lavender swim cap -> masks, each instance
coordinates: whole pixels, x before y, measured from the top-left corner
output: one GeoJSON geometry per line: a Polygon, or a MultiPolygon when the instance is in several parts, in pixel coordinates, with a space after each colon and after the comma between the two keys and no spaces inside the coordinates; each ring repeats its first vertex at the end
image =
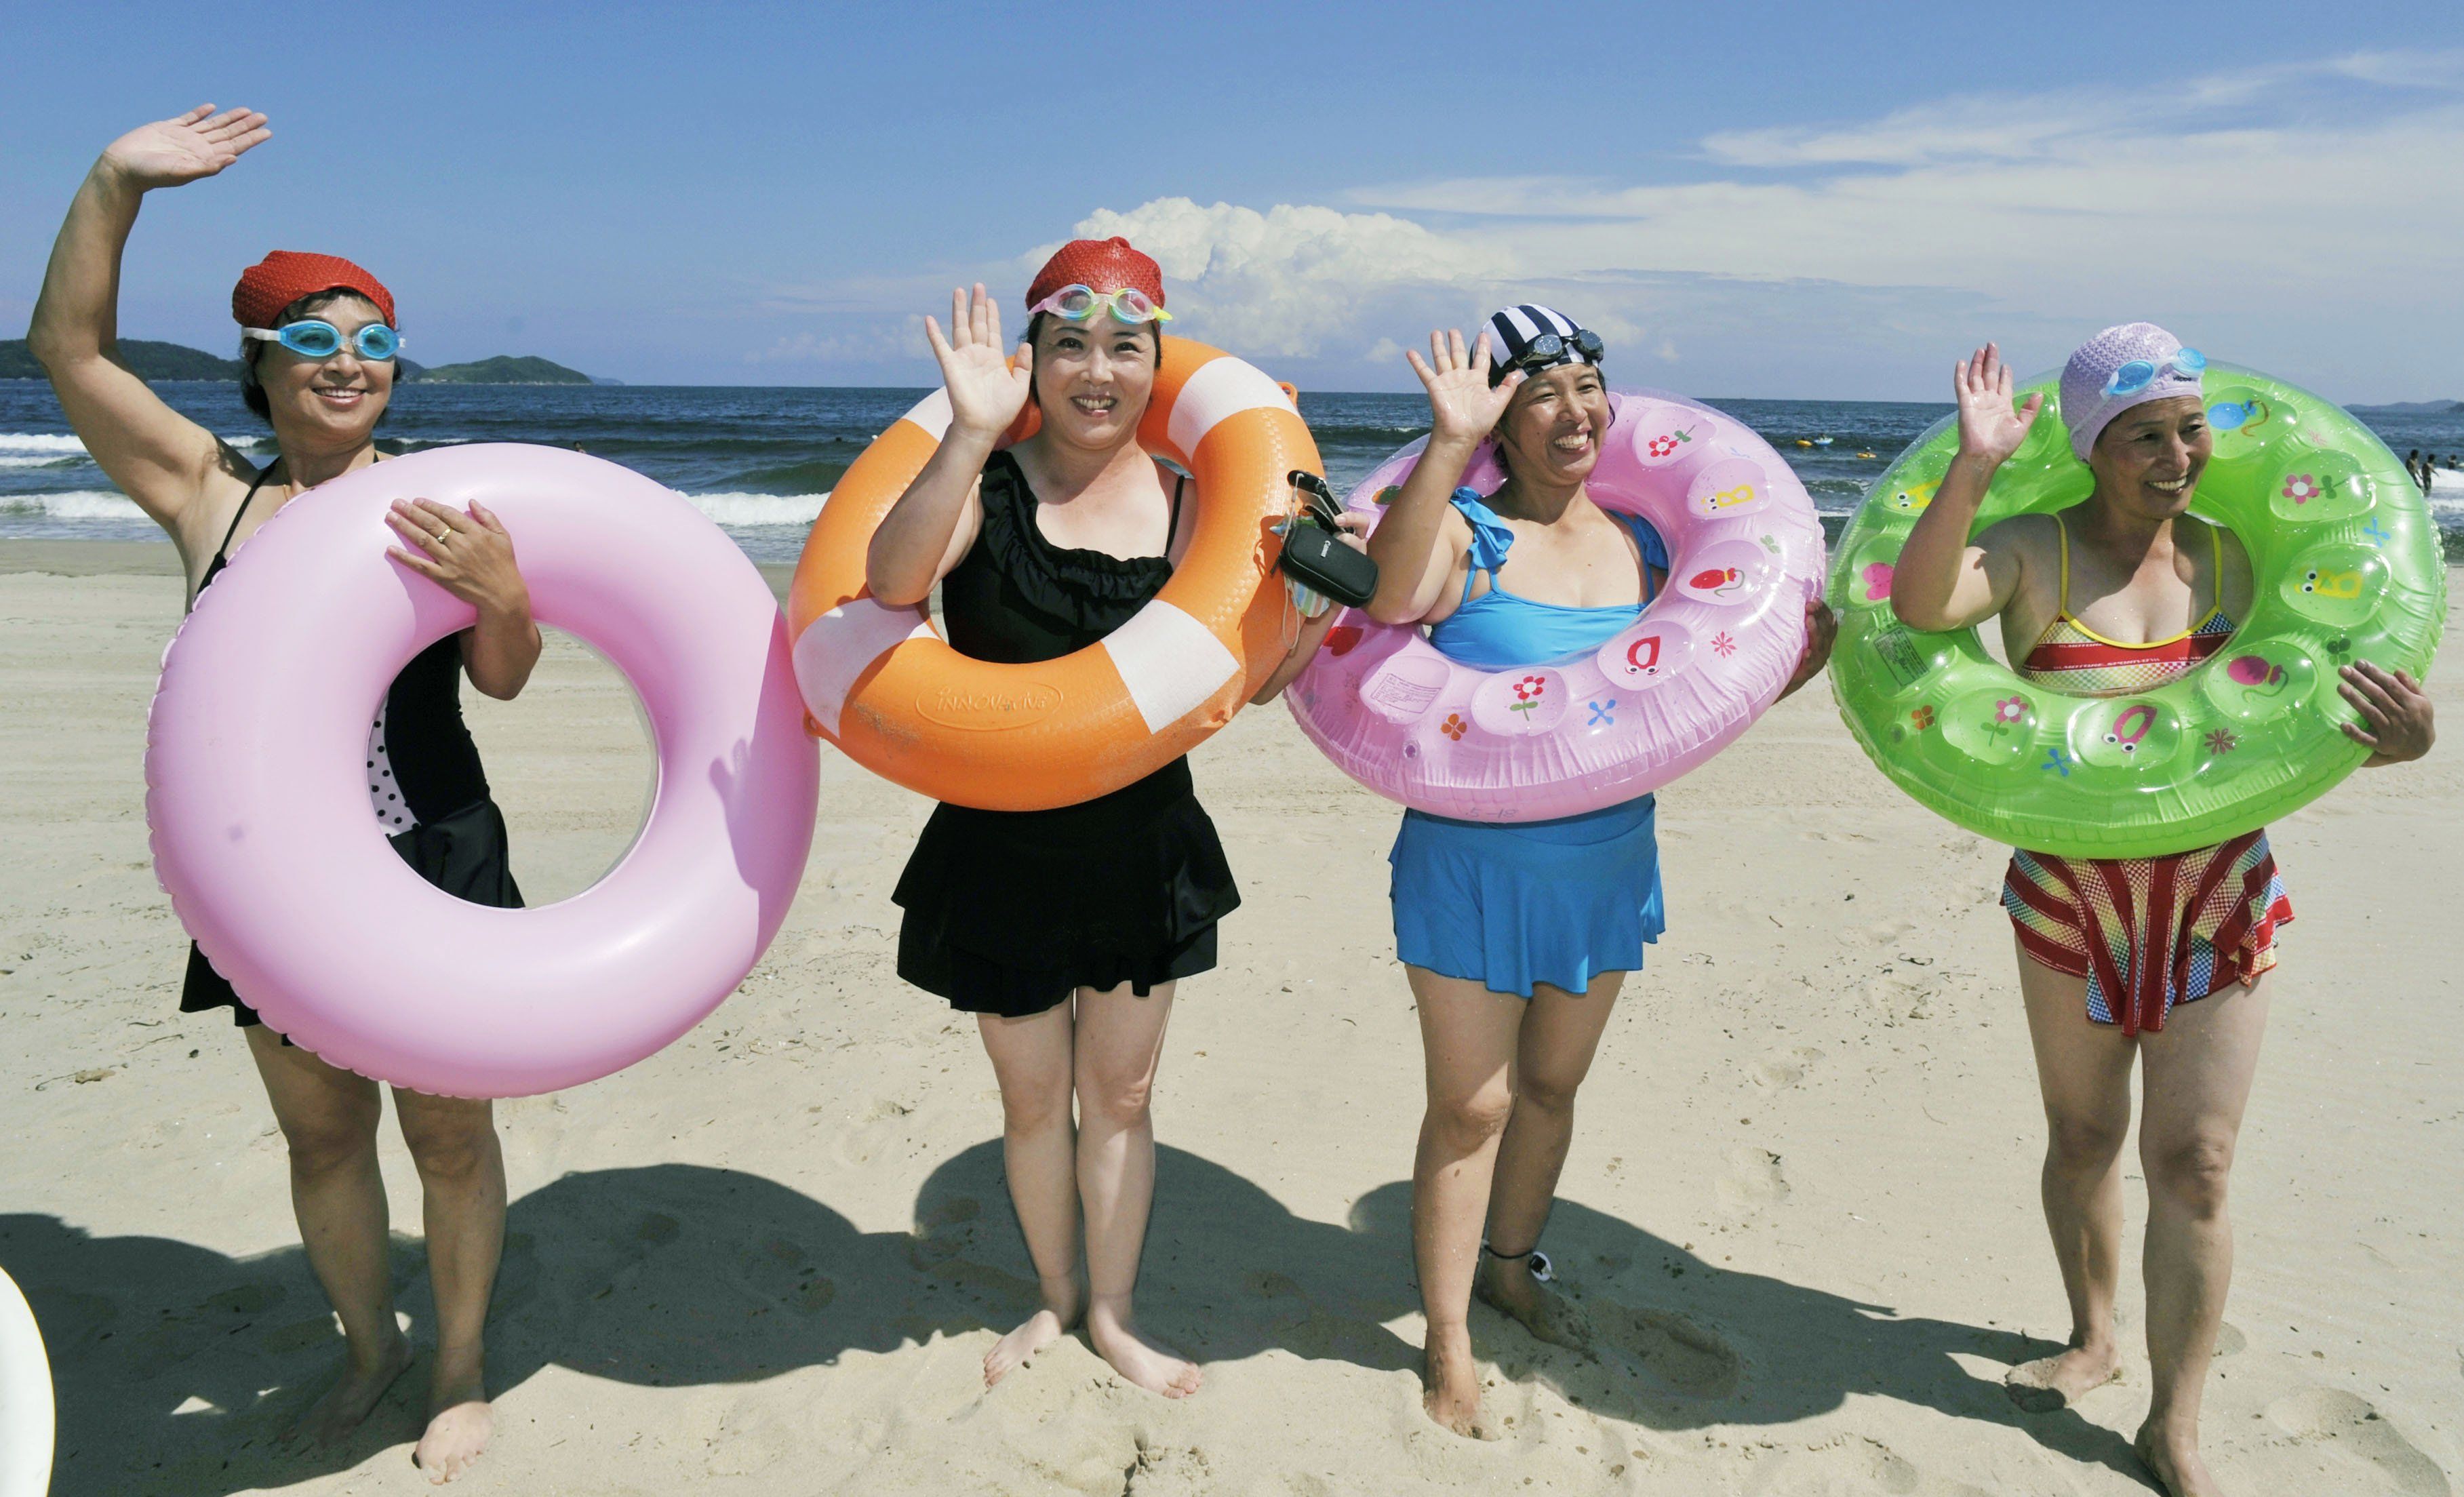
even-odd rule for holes
{"type": "Polygon", "coordinates": [[[2061,408],[2076,456],[2085,462],[2098,435],[2118,414],[2150,401],[2203,394],[2199,373],[2206,362],[2194,354],[2195,366],[2188,370],[2175,366],[2175,356],[2184,350],[2180,340],[2152,322],[2138,321],[2106,328],[2075,351],[2065,364],[2059,387],[2061,408]],[[2154,377],[2142,386],[2120,393],[2105,393],[2118,371],[2136,360],[2154,364],[2154,377]]]}

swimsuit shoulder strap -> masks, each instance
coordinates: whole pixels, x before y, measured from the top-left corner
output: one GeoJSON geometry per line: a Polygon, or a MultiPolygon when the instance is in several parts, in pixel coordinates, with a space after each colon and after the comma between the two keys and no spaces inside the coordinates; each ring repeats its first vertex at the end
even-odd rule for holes
{"type": "Polygon", "coordinates": [[[1665,571],[1669,565],[1664,543],[1653,526],[1643,517],[1611,511],[1612,516],[1626,527],[1636,541],[1643,583],[1643,605],[1647,607],[1654,600],[1657,588],[1652,574],[1655,565],[1665,571]]]}
{"type": "Polygon", "coordinates": [[[1513,533],[1487,505],[1476,490],[1463,486],[1453,493],[1449,501],[1469,525],[1473,535],[1467,553],[1468,564],[1462,602],[1469,602],[1472,583],[1482,571],[1489,572],[1493,589],[1496,585],[1496,573],[1506,560],[1513,540],[1513,533]]]}
{"type": "Polygon", "coordinates": [[[2222,527],[2211,523],[2209,527],[2211,543],[2211,613],[2221,612],[2224,577],[2221,546],[2222,527]]]}
{"type": "Polygon", "coordinates": [[[1183,473],[1177,475],[1170,506],[1167,536],[1167,554],[1174,539],[1177,537],[1178,521],[1188,475],[1183,473]]]}
{"type": "Polygon", "coordinates": [[[254,495],[263,485],[280,459],[278,458],[258,473],[237,508],[214,555],[215,560],[226,560],[231,540],[254,495]]]}
{"type": "Polygon", "coordinates": [[[2067,527],[2060,514],[2057,513],[2052,517],[2057,524],[2059,540],[2059,595],[2057,617],[2069,617],[2068,595],[2069,569],[2067,527]]]}

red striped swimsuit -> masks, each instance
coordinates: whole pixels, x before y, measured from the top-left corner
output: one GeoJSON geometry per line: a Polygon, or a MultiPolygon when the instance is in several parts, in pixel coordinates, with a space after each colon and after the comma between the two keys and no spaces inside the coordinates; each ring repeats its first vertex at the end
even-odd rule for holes
{"type": "MultiPolygon", "coordinates": [[[[2152,859],[2071,859],[2015,849],[2002,895],[2025,955],[2049,968],[2088,979],[2087,1015],[2096,1024],[2119,1024],[2125,1034],[2161,1029],[2172,1004],[2198,1000],[2232,982],[2252,983],[2276,964],[2275,929],[2294,916],[2263,829],[2213,847],[2152,859]]],[[[2017,668],[2022,678],[2070,694],[2110,696],[2149,691],[2184,676],[2224,647],[2235,627],[2220,604],[2224,573],[2220,530],[2211,526],[2213,602],[2189,630],[2168,640],[2135,646],[2105,638],[2087,627],[2068,608],[2068,528],[2055,516],[2062,539],[2059,610],[2017,668]]]]}

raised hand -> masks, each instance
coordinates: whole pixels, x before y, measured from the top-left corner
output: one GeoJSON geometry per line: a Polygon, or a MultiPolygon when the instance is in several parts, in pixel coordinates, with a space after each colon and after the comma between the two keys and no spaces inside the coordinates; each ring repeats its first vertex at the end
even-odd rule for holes
{"type": "Polygon", "coordinates": [[[2042,393],[2032,394],[2014,412],[2013,404],[2013,381],[2010,367],[2001,361],[1997,346],[1991,341],[1954,368],[1953,385],[1957,403],[1961,455],[1979,458],[1996,466],[2008,459],[2025,439],[2044,403],[2042,393]]]}
{"type": "Polygon", "coordinates": [[[927,317],[927,339],[938,363],[952,406],[954,429],[984,439],[997,439],[1013,422],[1030,396],[1032,385],[1032,349],[1022,342],[1014,358],[1003,347],[999,310],[980,282],[971,292],[953,290],[951,335],[945,339],[936,320],[927,317]]]}
{"type": "Polygon", "coordinates": [[[177,118],[142,126],[114,141],[103,152],[101,161],[141,190],[173,187],[219,173],[248,150],[270,138],[266,115],[242,108],[214,113],[212,104],[203,104],[177,118]]]}
{"type": "Polygon", "coordinates": [[[1431,360],[1424,362],[1417,351],[1407,351],[1407,361],[1428,391],[1433,420],[1432,441],[1478,442],[1486,438],[1504,413],[1516,386],[1528,376],[1521,370],[1511,372],[1494,387],[1489,385],[1490,348],[1487,333],[1482,333],[1468,353],[1459,329],[1430,333],[1431,360]]]}

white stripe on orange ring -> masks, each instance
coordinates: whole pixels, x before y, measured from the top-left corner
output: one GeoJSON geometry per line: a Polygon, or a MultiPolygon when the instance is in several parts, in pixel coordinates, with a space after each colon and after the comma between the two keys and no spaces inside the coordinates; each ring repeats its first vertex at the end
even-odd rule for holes
{"type": "Polygon", "coordinates": [[[839,732],[845,702],[856,680],[887,652],[909,638],[936,638],[923,608],[913,605],[892,607],[868,595],[849,601],[815,618],[792,643],[792,658],[812,718],[834,737],[839,732]]]}
{"type": "Polygon", "coordinates": [[[1209,627],[1182,609],[1158,598],[1144,605],[1137,613],[1099,643],[1119,673],[1151,736],[1162,731],[1207,701],[1222,686],[1241,671],[1241,663],[1209,627]]]}
{"type": "Polygon", "coordinates": [[[1247,363],[1227,356],[1210,361],[1190,375],[1171,411],[1168,427],[1168,441],[1187,460],[1194,460],[1204,438],[1222,421],[1243,410],[1268,408],[1297,412],[1295,405],[1283,386],[1247,363]]]}

